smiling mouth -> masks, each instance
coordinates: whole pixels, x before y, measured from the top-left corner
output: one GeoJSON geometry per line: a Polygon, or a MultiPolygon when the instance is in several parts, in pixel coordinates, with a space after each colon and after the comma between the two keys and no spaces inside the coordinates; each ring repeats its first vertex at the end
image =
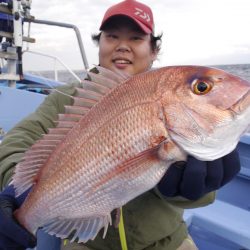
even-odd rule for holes
{"type": "Polygon", "coordinates": [[[133,63],[129,60],[123,59],[116,59],[112,60],[113,63],[120,64],[131,64],[133,63]]]}

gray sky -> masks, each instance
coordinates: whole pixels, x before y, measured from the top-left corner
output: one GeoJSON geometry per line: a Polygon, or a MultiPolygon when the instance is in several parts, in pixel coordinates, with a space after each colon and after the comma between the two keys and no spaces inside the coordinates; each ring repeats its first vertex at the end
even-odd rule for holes
{"type": "MultiPolygon", "coordinates": [[[[140,1],[150,6],[154,12],[156,34],[163,32],[162,51],[155,66],[161,66],[187,64],[211,65],[222,64],[250,63],[250,31],[249,27],[250,21],[250,0],[142,0],[140,1]]],[[[53,0],[47,1],[37,0],[33,0],[31,13],[38,19],[44,19],[61,22],[70,23],[77,25],[81,33],[89,64],[98,64],[98,49],[93,43],[91,39],[91,34],[98,32],[99,26],[103,16],[107,8],[116,3],[121,2],[116,0],[76,0],[72,1],[64,0],[53,0]]],[[[73,31],[62,28],[56,28],[44,25],[32,24],[31,29],[31,36],[37,39],[37,43],[29,45],[30,50],[50,54],[59,58],[72,69],[82,69],[83,65],[77,45],[77,41],[73,31]]],[[[52,60],[44,59],[40,57],[26,54],[25,57],[28,63],[23,66],[27,69],[38,70],[52,69],[53,65],[52,60]]]]}

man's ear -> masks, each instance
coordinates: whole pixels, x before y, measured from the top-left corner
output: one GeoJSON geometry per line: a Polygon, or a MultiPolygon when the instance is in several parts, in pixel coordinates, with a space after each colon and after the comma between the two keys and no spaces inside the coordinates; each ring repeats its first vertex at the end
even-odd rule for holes
{"type": "Polygon", "coordinates": [[[152,63],[156,60],[158,55],[158,51],[156,50],[154,51],[152,51],[151,60],[152,58],[152,63]]]}

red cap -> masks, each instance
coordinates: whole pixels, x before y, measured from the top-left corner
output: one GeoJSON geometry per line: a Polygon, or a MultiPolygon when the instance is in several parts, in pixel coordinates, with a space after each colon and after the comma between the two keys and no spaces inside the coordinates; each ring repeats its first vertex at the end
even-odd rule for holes
{"type": "Polygon", "coordinates": [[[134,0],[126,0],[110,7],[106,12],[104,16],[101,24],[100,29],[101,30],[108,19],[114,16],[119,15],[124,15],[134,20],[145,33],[149,34],[153,33],[154,29],[154,25],[153,16],[151,9],[146,5],[141,3],[134,0]]]}

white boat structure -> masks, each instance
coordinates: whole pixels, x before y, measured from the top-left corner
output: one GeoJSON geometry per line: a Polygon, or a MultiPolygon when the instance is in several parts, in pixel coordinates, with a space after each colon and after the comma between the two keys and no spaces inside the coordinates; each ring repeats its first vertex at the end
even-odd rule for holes
{"type": "MultiPolygon", "coordinates": [[[[52,25],[61,28],[69,28],[74,30],[77,38],[81,55],[85,69],[89,69],[80,33],[78,29],[75,25],[45,20],[40,20],[30,15],[31,4],[31,0],[13,0],[11,6],[4,3],[0,3],[0,13],[4,14],[8,14],[13,22],[13,31],[0,31],[0,37],[3,37],[0,49],[1,70],[0,79],[0,141],[9,130],[18,122],[30,113],[33,112],[44,99],[47,93],[45,90],[58,86],[65,83],[58,81],[56,68],[54,71],[55,78],[53,80],[23,72],[22,65],[23,62],[22,57],[23,53],[35,53],[41,56],[46,56],[58,61],[64,66],[66,70],[75,77],[76,81],[80,81],[79,77],[68,67],[56,57],[39,53],[24,50],[23,43],[33,43],[36,39],[23,35],[23,25],[29,26],[33,23],[44,25],[52,25]]],[[[241,160],[241,170],[237,177],[218,192],[216,201],[212,205],[202,208],[186,210],[184,216],[190,232],[200,250],[250,250],[250,141],[250,133],[242,138],[238,146],[241,160]]],[[[59,239],[50,238],[46,244],[51,244],[49,249],[59,250],[59,239]]],[[[37,249],[45,249],[43,243],[39,243],[37,249]]],[[[5,19],[0,16],[0,22],[4,21],[5,19]]]]}

